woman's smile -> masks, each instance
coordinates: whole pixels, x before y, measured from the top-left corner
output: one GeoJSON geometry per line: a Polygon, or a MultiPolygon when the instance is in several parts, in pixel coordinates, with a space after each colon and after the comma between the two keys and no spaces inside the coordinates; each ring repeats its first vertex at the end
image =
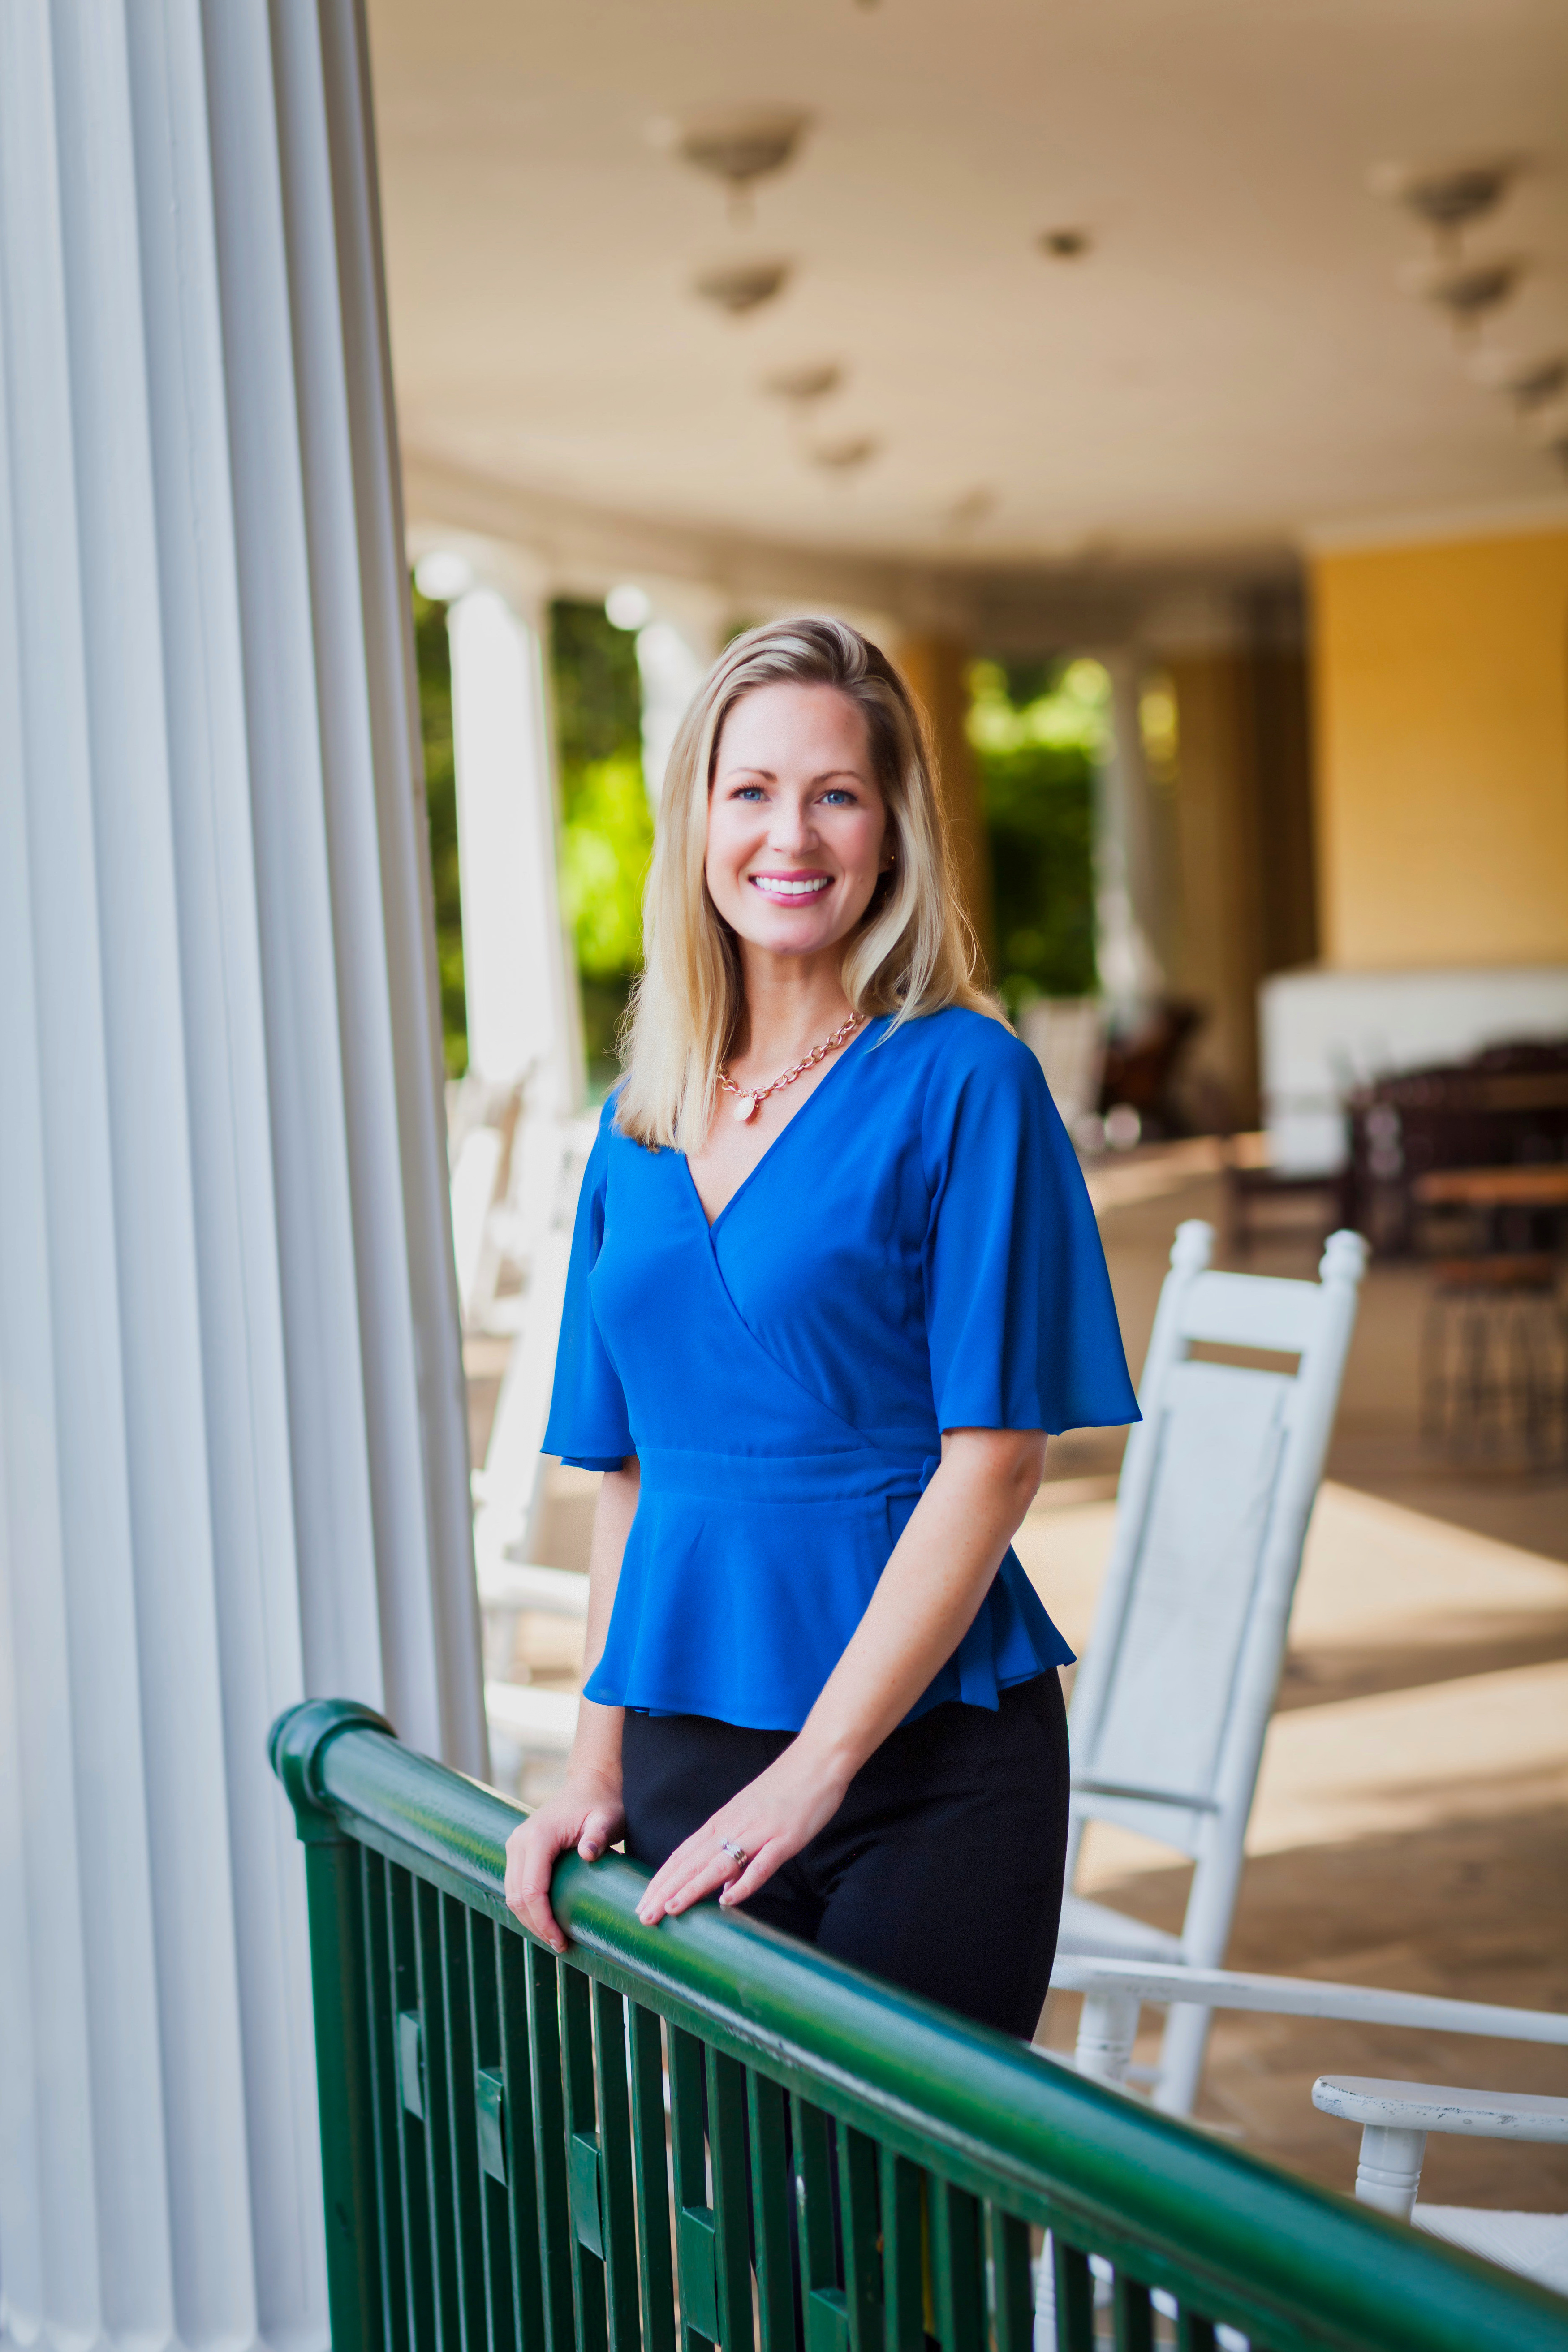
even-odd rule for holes
{"type": "Polygon", "coordinates": [[[814,898],[829,887],[834,877],[819,869],[804,874],[773,871],[754,873],[748,877],[749,883],[773,902],[782,904],[797,903],[814,898]]]}

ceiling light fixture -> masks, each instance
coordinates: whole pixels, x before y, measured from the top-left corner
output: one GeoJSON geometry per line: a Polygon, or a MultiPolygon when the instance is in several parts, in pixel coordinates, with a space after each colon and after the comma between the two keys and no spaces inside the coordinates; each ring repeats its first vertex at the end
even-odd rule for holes
{"type": "Polygon", "coordinates": [[[860,467],[877,455],[880,444],[873,436],[858,436],[814,446],[808,453],[815,464],[827,470],[848,474],[860,467]]]}
{"type": "Polygon", "coordinates": [[[612,587],[605,599],[605,614],[611,625],[621,632],[634,632],[642,628],[651,616],[651,603],[646,592],[635,583],[625,583],[612,587]]]}
{"type": "Polygon", "coordinates": [[[1512,295],[1523,272],[1524,264],[1516,257],[1453,265],[1424,263],[1408,269],[1403,276],[1409,290],[1446,310],[1456,325],[1462,329],[1470,327],[1512,295]]]}
{"type": "Polygon", "coordinates": [[[415,567],[415,583],[420,593],[434,602],[447,604],[463,595],[474,583],[473,568],[467,558],[457,551],[434,547],[420,556],[415,567]]]}
{"type": "Polygon", "coordinates": [[[1549,450],[1560,452],[1568,446],[1568,397],[1552,400],[1525,420],[1525,429],[1531,439],[1538,446],[1549,450]]]}
{"type": "Polygon", "coordinates": [[[1492,160],[1440,168],[1422,167],[1386,163],[1373,166],[1367,178],[1372,192],[1387,201],[1400,204],[1441,239],[1452,236],[1497,208],[1521,169],[1516,160],[1492,160]]]}
{"type": "Polygon", "coordinates": [[[653,137],[689,164],[725,184],[732,217],[745,217],[754,183],[783,170],[793,159],[812,118],[800,109],[754,108],[693,115],[676,121],[662,120],[652,126],[653,137]]]}
{"type": "Polygon", "coordinates": [[[700,298],[734,317],[743,316],[777,297],[792,272],[788,261],[773,260],[721,264],[703,273],[694,281],[694,290],[700,298]]]}
{"type": "Polygon", "coordinates": [[[1488,346],[1473,354],[1468,371],[1475,381],[1512,399],[1522,413],[1532,411],[1568,390],[1568,353],[1526,360],[1518,354],[1488,346]]]}
{"type": "Polygon", "coordinates": [[[804,407],[827,396],[841,388],[845,379],[845,371],[837,362],[818,362],[801,365],[774,372],[763,380],[763,388],[768,394],[804,407]]]}
{"type": "Polygon", "coordinates": [[[948,509],[945,518],[946,526],[952,532],[961,534],[972,531],[989,518],[996,504],[996,494],[991,488],[976,487],[958,498],[948,509]]]}

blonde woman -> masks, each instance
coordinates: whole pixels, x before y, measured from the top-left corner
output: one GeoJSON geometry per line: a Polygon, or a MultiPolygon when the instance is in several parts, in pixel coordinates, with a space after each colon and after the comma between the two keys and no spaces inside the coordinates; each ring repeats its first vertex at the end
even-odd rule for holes
{"type": "Polygon", "coordinates": [[[1047,1433],[1136,1417],[1102,1255],[1082,1180],[1035,1060],[975,990],[922,729],[906,688],[881,652],[845,624],[809,617],[753,629],[720,656],[684,720],[665,778],[625,1079],[606,1107],[582,1190],[546,1450],[604,1475],[594,1524],[584,1696],[565,1783],[510,1840],[506,1899],[533,1931],[563,1948],[548,1895],[553,1861],[569,1846],[592,1861],[617,1841],[653,1871],[639,1913],[650,1924],[712,1896],[994,2027],[1031,2035],[1050,1975],[1061,1894],[1068,1782],[1059,1637],[1009,1547],[1039,1484],[1047,1433]]]}

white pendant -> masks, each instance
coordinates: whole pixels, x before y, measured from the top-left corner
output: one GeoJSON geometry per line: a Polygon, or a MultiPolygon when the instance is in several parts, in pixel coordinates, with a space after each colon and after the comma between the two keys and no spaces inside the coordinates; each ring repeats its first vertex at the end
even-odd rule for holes
{"type": "Polygon", "coordinates": [[[740,1123],[749,1122],[759,1107],[758,1097],[751,1094],[743,1094],[739,1097],[733,1110],[733,1117],[740,1123]]]}

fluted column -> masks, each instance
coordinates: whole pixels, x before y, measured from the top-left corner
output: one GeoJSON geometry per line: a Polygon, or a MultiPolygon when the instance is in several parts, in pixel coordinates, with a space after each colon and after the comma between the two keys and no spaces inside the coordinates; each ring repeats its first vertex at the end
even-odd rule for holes
{"type": "Polygon", "coordinates": [[[1148,779],[1142,751],[1138,702],[1139,671],[1136,655],[1116,651],[1104,657],[1111,686],[1109,741],[1097,782],[1094,847],[1098,972],[1100,989],[1120,1021],[1131,1024],[1145,1013],[1163,990],[1165,979],[1153,943],[1156,929],[1154,859],[1148,779]]]}
{"type": "Polygon", "coordinates": [[[476,1077],[506,1087],[531,1074],[534,1091],[543,1078],[554,1108],[569,1114],[579,1108],[584,1084],[576,974],[563,923],[558,879],[557,809],[544,659],[544,614],[488,584],[478,584],[453,600],[448,608],[457,803],[469,1059],[476,1077]]]}
{"type": "Polygon", "coordinates": [[[650,800],[657,808],[673,741],[695,692],[726,642],[732,601],[723,591],[692,583],[654,582],[648,591],[651,616],[637,631],[637,646],[642,709],[641,724],[644,777],[650,800]]]}
{"type": "Polygon", "coordinates": [[[70,2345],[324,2344],[326,2315],[301,1872],[262,1749],[270,1717],[302,1693],[343,1692],[384,1706],[414,1741],[482,1770],[484,1749],[431,975],[362,23],[348,0],[10,0],[0,11],[0,2340],[70,2345]]]}

